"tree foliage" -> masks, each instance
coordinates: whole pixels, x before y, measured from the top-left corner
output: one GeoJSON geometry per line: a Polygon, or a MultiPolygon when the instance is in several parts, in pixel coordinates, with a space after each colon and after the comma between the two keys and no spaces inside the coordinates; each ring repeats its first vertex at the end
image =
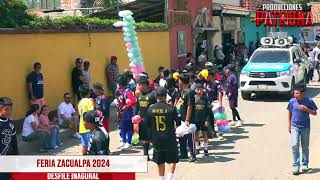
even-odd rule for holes
{"type": "Polygon", "coordinates": [[[34,16],[28,13],[27,10],[28,9],[26,5],[24,0],[0,0],[0,28],[14,28],[22,26],[27,25],[29,21],[33,20],[34,16]]]}

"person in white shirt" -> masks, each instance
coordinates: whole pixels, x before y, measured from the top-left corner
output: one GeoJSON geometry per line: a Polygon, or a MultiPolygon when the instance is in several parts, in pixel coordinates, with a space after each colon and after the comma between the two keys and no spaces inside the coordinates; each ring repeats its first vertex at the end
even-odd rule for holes
{"type": "Polygon", "coordinates": [[[71,100],[72,98],[70,93],[65,93],[64,96],[64,102],[61,103],[58,108],[58,116],[59,124],[62,128],[66,128],[70,127],[74,132],[73,137],[79,139],[81,138],[80,134],[79,134],[77,129],[78,125],[78,119],[79,119],[75,110],[72,104],[71,105],[71,100]]]}
{"type": "Polygon", "coordinates": [[[165,69],[162,71],[162,75],[160,80],[159,81],[159,86],[164,87],[165,87],[166,83],[166,78],[169,77],[170,73],[171,72],[167,69],[165,69]]]}
{"type": "Polygon", "coordinates": [[[30,109],[27,113],[23,124],[22,137],[23,141],[29,142],[32,141],[38,141],[39,145],[40,143],[40,148],[39,152],[42,153],[48,152],[48,149],[53,148],[48,146],[48,144],[50,140],[50,131],[47,129],[43,129],[39,127],[38,115],[40,112],[40,108],[38,104],[32,104],[30,109]]]}
{"type": "Polygon", "coordinates": [[[320,42],[318,42],[317,45],[313,50],[314,60],[315,64],[315,68],[318,74],[319,80],[318,78],[318,82],[320,82],[320,69],[319,64],[320,66],[320,60],[318,56],[319,56],[320,50],[320,42]]]}

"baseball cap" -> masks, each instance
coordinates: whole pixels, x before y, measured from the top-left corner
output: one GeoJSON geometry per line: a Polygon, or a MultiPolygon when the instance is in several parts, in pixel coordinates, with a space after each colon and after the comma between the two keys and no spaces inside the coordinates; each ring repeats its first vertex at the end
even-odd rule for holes
{"type": "Polygon", "coordinates": [[[207,67],[213,67],[213,63],[210,62],[206,62],[205,65],[207,67]]]}
{"type": "Polygon", "coordinates": [[[13,103],[11,99],[12,98],[4,97],[0,97],[0,106],[6,106],[14,104],[13,103]]]}
{"type": "Polygon", "coordinates": [[[83,64],[83,60],[81,58],[77,58],[75,61],[76,64],[83,64]]]}
{"type": "Polygon", "coordinates": [[[196,89],[204,88],[202,87],[204,86],[200,83],[196,83],[195,86],[196,89]]]}
{"type": "Polygon", "coordinates": [[[165,97],[167,96],[167,89],[163,87],[158,87],[156,90],[156,96],[165,97]]]}
{"type": "Polygon", "coordinates": [[[94,124],[99,125],[101,126],[101,122],[103,117],[100,114],[100,113],[95,110],[90,110],[92,111],[85,112],[83,118],[84,116],[84,121],[94,124]]]}
{"type": "Polygon", "coordinates": [[[99,82],[97,82],[93,84],[94,91],[95,90],[100,92],[104,92],[103,85],[99,82]]]}
{"type": "Polygon", "coordinates": [[[111,56],[111,60],[116,59],[118,59],[117,56],[111,56]]]}
{"type": "Polygon", "coordinates": [[[228,69],[232,71],[234,71],[235,68],[234,65],[230,64],[229,63],[226,67],[226,69],[228,69]]]}

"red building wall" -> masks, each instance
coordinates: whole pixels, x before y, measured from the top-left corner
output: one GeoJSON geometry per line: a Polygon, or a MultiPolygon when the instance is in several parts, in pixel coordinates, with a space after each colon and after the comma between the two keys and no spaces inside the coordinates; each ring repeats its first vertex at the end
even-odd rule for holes
{"type": "Polygon", "coordinates": [[[185,56],[178,57],[178,39],[177,35],[178,31],[185,31],[186,35],[186,52],[191,52],[193,51],[192,32],[192,24],[194,23],[198,13],[198,10],[203,8],[205,7],[209,10],[210,14],[209,17],[213,16],[212,15],[212,10],[211,12],[212,6],[212,0],[169,0],[168,3],[168,21],[170,28],[170,38],[171,68],[177,68],[183,66],[185,63],[185,56]],[[183,13],[191,15],[191,23],[187,25],[173,25],[174,15],[174,14],[178,13],[183,13]],[[178,2],[182,3],[185,2],[187,6],[187,10],[186,12],[177,10],[177,4],[178,2]],[[175,11],[176,8],[176,13],[175,11]]]}

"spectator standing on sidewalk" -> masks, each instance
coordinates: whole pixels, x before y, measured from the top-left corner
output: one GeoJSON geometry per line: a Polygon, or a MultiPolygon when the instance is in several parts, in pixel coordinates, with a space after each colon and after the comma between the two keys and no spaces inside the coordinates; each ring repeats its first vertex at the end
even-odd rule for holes
{"type": "Polygon", "coordinates": [[[291,134],[291,138],[293,157],[293,175],[298,175],[300,170],[300,155],[299,151],[300,147],[300,143],[301,141],[302,157],[302,172],[307,172],[309,169],[308,165],[309,163],[309,151],[310,129],[310,118],[309,114],[313,115],[317,115],[317,107],[313,100],[304,96],[304,89],[301,87],[296,87],[294,91],[294,98],[290,99],[289,103],[287,108],[289,112],[289,116],[288,123],[289,121],[288,130],[291,134]]]}
{"type": "Polygon", "coordinates": [[[105,95],[103,87],[101,83],[97,82],[93,84],[93,88],[96,96],[95,101],[96,102],[95,105],[96,108],[94,109],[101,111],[103,114],[103,118],[102,122],[103,126],[108,133],[109,133],[109,126],[110,122],[109,117],[110,103],[107,96],[105,95]]]}
{"type": "Polygon", "coordinates": [[[29,73],[27,77],[28,91],[31,105],[32,104],[38,104],[40,108],[42,106],[43,106],[45,102],[44,99],[44,80],[43,76],[41,72],[41,65],[39,62],[35,62],[37,63],[34,63],[34,72],[33,70],[30,74],[29,73]]]}
{"type": "Polygon", "coordinates": [[[320,42],[318,42],[316,47],[313,49],[313,53],[315,66],[315,70],[317,71],[318,75],[318,82],[320,82],[320,55],[319,57],[320,53],[320,42]]]}
{"type": "Polygon", "coordinates": [[[91,84],[91,77],[89,69],[90,67],[90,63],[89,61],[85,61],[83,64],[84,67],[83,68],[82,73],[85,80],[86,85],[90,88],[91,84]]]}
{"type": "Polygon", "coordinates": [[[79,90],[79,86],[86,83],[85,78],[84,78],[82,69],[83,61],[81,58],[77,58],[75,61],[75,65],[77,65],[73,68],[72,75],[72,86],[74,94],[76,94],[78,99],[79,102],[81,98],[79,90]]]}
{"type": "Polygon", "coordinates": [[[119,77],[119,68],[117,62],[117,57],[115,56],[111,56],[111,60],[110,64],[108,64],[105,70],[106,76],[108,81],[108,85],[109,89],[112,93],[113,97],[115,97],[115,93],[117,88],[117,81],[119,77]]]}

